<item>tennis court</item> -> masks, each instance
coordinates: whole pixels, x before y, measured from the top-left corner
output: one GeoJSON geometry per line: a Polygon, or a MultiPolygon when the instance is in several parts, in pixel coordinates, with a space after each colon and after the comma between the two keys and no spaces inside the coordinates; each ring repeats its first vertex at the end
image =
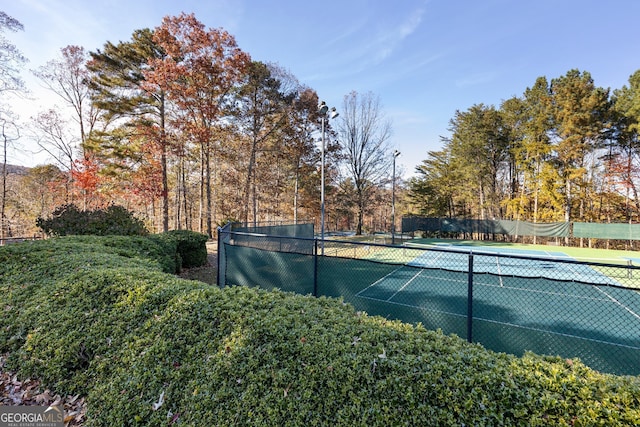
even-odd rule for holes
{"type": "Polygon", "coordinates": [[[572,262],[572,258],[561,252],[548,252],[543,259],[537,251],[511,250],[507,257],[503,249],[456,247],[470,252],[449,252],[426,250],[419,253],[412,247],[413,258],[357,292],[354,297],[425,313],[425,318],[450,319],[446,324],[454,325],[453,317],[467,318],[469,306],[469,255],[473,252],[473,338],[488,347],[500,351],[513,352],[513,342],[519,342],[527,350],[543,354],[558,354],[557,348],[551,351],[550,341],[563,340],[566,351],[562,356],[573,357],[586,349],[604,359],[615,353],[638,360],[640,348],[640,293],[624,288],[621,283],[629,274],[626,269],[611,267],[607,269],[572,262]],[[534,254],[541,258],[526,258],[534,254]],[[504,334],[510,335],[505,341],[504,334]]]}
{"type": "Polygon", "coordinates": [[[360,311],[413,323],[420,323],[429,329],[438,329],[481,344],[491,350],[519,355],[527,351],[566,358],[579,358],[592,368],[621,375],[640,375],[640,266],[629,264],[628,257],[634,255],[625,253],[607,263],[577,261],[567,248],[546,248],[543,253],[529,249],[475,244],[466,245],[392,246],[364,242],[326,241],[321,255],[321,243],[317,240],[312,254],[305,249],[314,243],[302,238],[300,244],[271,237],[234,233],[233,238],[222,244],[223,272],[220,276],[226,285],[247,285],[343,299],[360,311]]]}

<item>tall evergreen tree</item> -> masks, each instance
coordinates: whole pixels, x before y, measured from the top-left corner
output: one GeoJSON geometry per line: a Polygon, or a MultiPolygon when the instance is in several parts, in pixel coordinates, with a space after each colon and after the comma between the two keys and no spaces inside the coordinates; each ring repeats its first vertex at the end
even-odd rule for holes
{"type": "Polygon", "coordinates": [[[460,170],[462,177],[471,187],[477,198],[477,213],[481,219],[502,219],[502,213],[500,203],[500,184],[499,175],[508,157],[508,140],[501,116],[494,106],[473,105],[467,112],[456,112],[455,118],[451,122],[451,129],[453,133],[450,145],[453,166],[460,170]]]}
{"type": "Polygon", "coordinates": [[[93,102],[100,108],[106,111],[105,121],[116,124],[108,132],[97,135],[89,143],[93,150],[113,167],[139,167],[143,159],[140,148],[149,142],[158,147],[162,186],[162,231],[168,231],[169,216],[168,157],[170,143],[167,134],[167,106],[165,92],[160,86],[146,81],[144,74],[149,69],[151,60],[162,60],[165,56],[164,51],[154,42],[152,30],[147,29],[133,31],[131,41],[120,42],[116,45],[108,41],[102,49],[90,53],[92,58],[87,67],[91,72],[89,84],[92,91],[93,102]]]}
{"type": "Polygon", "coordinates": [[[409,182],[409,196],[418,208],[421,215],[440,217],[455,217],[457,213],[455,206],[455,198],[462,183],[458,171],[451,166],[451,156],[449,148],[445,146],[444,150],[428,152],[428,157],[416,169],[417,176],[413,177],[409,182]]]}
{"type": "Polygon", "coordinates": [[[570,221],[574,219],[584,220],[585,199],[590,191],[588,171],[587,156],[600,147],[607,119],[606,115],[609,107],[609,95],[608,90],[596,87],[591,76],[588,72],[581,72],[575,69],[570,71],[564,76],[552,80],[550,88],[551,98],[551,110],[554,126],[554,149],[557,175],[564,186],[563,190],[565,201],[565,221],[570,221]],[[573,207],[574,199],[578,202],[579,209],[578,216],[573,213],[573,207]]]}

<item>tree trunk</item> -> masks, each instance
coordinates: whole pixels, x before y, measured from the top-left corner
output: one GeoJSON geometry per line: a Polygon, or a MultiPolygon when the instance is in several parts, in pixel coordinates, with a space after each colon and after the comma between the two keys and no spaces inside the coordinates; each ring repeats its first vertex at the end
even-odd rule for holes
{"type": "Polygon", "coordinates": [[[0,205],[0,245],[4,244],[6,224],[5,223],[6,218],[5,211],[6,203],[7,187],[6,183],[7,171],[7,139],[5,135],[3,142],[3,153],[2,176],[2,194],[1,192],[2,199],[0,205]]]}
{"type": "Polygon", "coordinates": [[[161,148],[161,162],[162,184],[162,202],[163,224],[163,232],[167,232],[169,228],[168,226],[169,222],[169,209],[167,167],[167,145],[165,123],[165,103],[164,94],[161,94],[160,115],[161,148]]]}
{"type": "MultiPolygon", "coordinates": [[[[254,138],[252,142],[250,154],[249,161],[247,176],[245,181],[243,199],[243,211],[244,221],[247,225],[249,221],[249,207],[251,196],[251,184],[254,173],[255,164],[256,162],[257,140],[254,138]]],[[[254,217],[254,223],[255,221],[255,215],[254,217]]]]}
{"type": "Polygon", "coordinates": [[[206,160],[205,166],[206,178],[205,188],[206,192],[206,234],[211,238],[213,237],[212,230],[212,206],[211,183],[211,168],[210,159],[211,155],[210,148],[211,144],[210,141],[206,141],[205,161],[206,160]]]}

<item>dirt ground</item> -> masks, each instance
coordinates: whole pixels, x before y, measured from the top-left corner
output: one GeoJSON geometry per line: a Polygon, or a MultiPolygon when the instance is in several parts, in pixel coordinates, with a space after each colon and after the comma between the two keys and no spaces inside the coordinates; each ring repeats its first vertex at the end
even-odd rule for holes
{"type": "Polygon", "coordinates": [[[207,265],[200,267],[185,269],[179,274],[180,277],[192,280],[198,280],[212,285],[216,285],[217,277],[217,242],[208,242],[207,244],[208,260],[207,265]]]}

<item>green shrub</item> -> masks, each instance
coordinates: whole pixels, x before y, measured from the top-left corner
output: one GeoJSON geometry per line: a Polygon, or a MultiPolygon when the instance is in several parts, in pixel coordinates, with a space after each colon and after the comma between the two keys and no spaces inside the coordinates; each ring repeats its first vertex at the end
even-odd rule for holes
{"type": "Polygon", "coordinates": [[[35,224],[46,233],[53,236],[80,235],[145,235],[149,232],[145,227],[143,221],[134,217],[133,213],[121,206],[111,205],[104,209],[80,211],[74,204],[59,206],[53,213],[51,218],[46,219],[38,217],[35,224]]]}
{"type": "Polygon", "coordinates": [[[82,276],[94,271],[134,268],[144,271],[154,271],[172,273],[176,271],[175,259],[176,247],[175,242],[155,236],[132,236],[128,237],[116,236],[69,236],[40,241],[30,241],[0,248],[0,290],[3,296],[0,310],[4,309],[3,326],[0,330],[0,353],[15,350],[24,344],[28,333],[40,324],[43,312],[58,315],[59,306],[48,310],[44,309],[44,304],[48,304],[49,298],[61,292],[58,288],[61,282],[74,275],[82,276]]]}
{"type": "Polygon", "coordinates": [[[220,289],[163,273],[156,255],[164,257],[164,250],[152,249],[157,239],[144,243],[136,239],[81,237],[30,243],[0,248],[0,291],[4,297],[0,325],[0,351],[9,353],[8,366],[23,375],[43,379],[45,386],[63,394],[81,394],[87,398],[87,426],[140,425],[168,425],[172,419],[182,425],[388,426],[392,425],[541,426],[635,425],[640,417],[640,378],[600,374],[577,361],[526,355],[522,358],[494,353],[439,332],[360,313],[341,301],[240,287],[220,289]]]}
{"type": "Polygon", "coordinates": [[[206,245],[209,237],[205,234],[199,233],[187,230],[174,230],[162,234],[166,237],[173,240],[177,243],[177,252],[180,256],[181,262],[181,266],[185,268],[198,267],[206,264],[208,255],[206,245]]]}

